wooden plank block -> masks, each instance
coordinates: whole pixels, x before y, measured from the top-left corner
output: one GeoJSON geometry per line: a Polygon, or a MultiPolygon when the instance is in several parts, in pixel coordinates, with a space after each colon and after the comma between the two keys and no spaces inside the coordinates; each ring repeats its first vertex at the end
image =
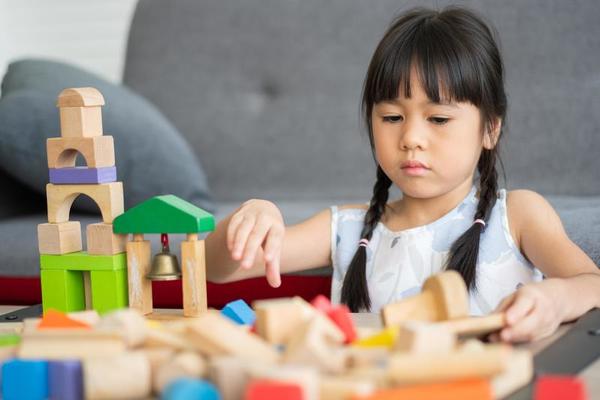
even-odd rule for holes
{"type": "Polygon", "coordinates": [[[77,166],[79,167],[51,168],[49,170],[49,182],[55,184],[93,184],[115,182],[117,178],[116,166],[94,168],[77,166]]]}
{"type": "Polygon", "coordinates": [[[459,273],[453,270],[448,270],[432,276],[425,281],[422,292],[419,294],[408,298],[396,303],[387,305],[382,310],[382,315],[385,327],[396,326],[405,321],[412,320],[433,321],[442,321],[454,318],[467,317],[469,312],[468,297],[468,291],[463,279],[459,273]]]}
{"type": "Polygon", "coordinates": [[[112,182],[110,183],[87,185],[61,185],[47,184],[46,188],[48,212],[48,222],[53,223],[68,222],[71,207],[74,201],[80,194],[84,194],[91,198],[98,206],[101,212],[104,223],[112,223],[115,217],[123,213],[124,207],[123,186],[122,182],[112,182]]]}
{"type": "Polygon", "coordinates": [[[50,255],[44,254],[40,256],[40,264],[42,270],[61,270],[82,271],[105,270],[121,270],[127,268],[127,257],[126,253],[121,253],[113,255],[91,255],[86,252],[80,252],[58,255],[50,255]]]}
{"type": "Polygon", "coordinates": [[[80,87],[76,88],[67,88],[61,91],[57,99],[56,107],[82,107],[101,106],[105,104],[105,101],[102,94],[98,89],[91,87],[80,87]]]}
{"type": "Polygon", "coordinates": [[[40,254],[52,254],[57,255],[81,251],[82,247],[81,227],[79,221],[69,221],[60,223],[47,223],[39,224],[37,228],[38,238],[38,247],[40,254]]]}
{"type": "Polygon", "coordinates": [[[504,313],[495,313],[486,316],[478,317],[455,318],[435,324],[445,327],[461,337],[478,336],[488,334],[500,330],[506,325],[504,313]]]}
{"type": "Polygon", "coordinates": [[[235,355],[241,358],[251,359],[274,363],[278,361],[279,355],[275,349],[256,335],[247,331],[220,314],[218,311],[207,311],[191,321],[188,327],[188,335],[193,341],[199,351],[207,356],[226,355],[235,355]]]}
{"type": "Polygon", "coordinates": [[[117,234],[113,233],[113,225],[105,223],[88,224],[86,228],[87,253],[91,255],[111,255],[126,252],[127,235],[117,234]]]}
{"type": "Polygon", "coordinates": [[[125,343],[121,334],[116,331],[109,331],[61,329],[54,330],[32,331],[24,331],[20,346],[17,353],[19,358],[36,359],[68,359],[79,358],[83,359],[99,357],[103,358],[115,355],[122,354],[126,349],[125,343]]]}
{"type": "Polygon", "coordinates": [[[77,157],[78,153],[82,155],[86,162],[86,166],[95,168],[104,167],[110,167],[115,165],[115,161],[114,140],[112,136],[97,136],[93,137],[68,137],[48,138],[46,143],[48,162],[48,168],[54,168],[75,167],[77,157]]]}
{"type": "Polygon", "coordinates": [[[100,137],[103,133],[101,106],[91,106],[89,107],[61,107],[59,111],[60,118],[61,134],[62,137],[100,137]]]}
{"type": "Polygon", "coordinates": [[[134,241],[130,241],[126,243],[127,254],[128,288],[129,307],[137,310],[144,315],[151,313],[153,309],[151,280],[145,278],[151,269],[151,245],[149,240],[143,240],[143,235],[134,234],[134,241]]]}
{"type": "Polygon", "coordinates": [[[92,359],[88,358],[83,361],[83,372],[85,399],[91,400],[98,399],[137,399],[148,398],[151,393],[151,371],[149,362],[146,356],[140,352],[132,352],[110,357],[105,357],[92,359]]]}
{"type": "Polygon", "coordinates": [[[187,240],[181,243],[182,275],[183,302],[184,316],[189,317],[196,317],[207,310],[206,277],[205,254],[204,240],[197,240],[197,234],[187,234],[187,240]]]}
{"type": "Polygon", "coordinates": [[[390,357],[388,367],[388,377],[394,384],[416,384],[476,377],[491,377],[504,371],[507,367],[511,350],[507,345],[489,345],[476,351],[470,350],[455,351],[450,353],[438,354],[420,354],[416,355],[400,353],[395,353],[390,357]]]}
{"type": "Polygon", "coordinates": [[[430,353],[435,354],[450,353],[455,349],[457,341],[457,337],[449,328],[435,324],[413,321],[411,321],[404,324],[400,327],[394,348],[394,350],[404,352],[409,352],[413,354],[421,354],[430,353]]]}
{"type": "Polygon", "coordinates": [[[479,378],[472,378],[449,382],[437,382],[428,384],[412,385],[403,387],[388,389],[383,389],[365,397],[360,397],[361,400],[395,400],[400,399],[423,400],[438,400],[442,399],[451,400],[490,400],[494,399],[488,380],[479,378]]]}
{"type": "Polygon", "coordinates": [[[307,321],[314,316],[318,311],[301,298],[296,296],[292,298],[284,298],[254,301],[252,305],[256,314],[256,332],[263,338],[270,343],[280,345],[285,344],[294,333],[307,321]]]}

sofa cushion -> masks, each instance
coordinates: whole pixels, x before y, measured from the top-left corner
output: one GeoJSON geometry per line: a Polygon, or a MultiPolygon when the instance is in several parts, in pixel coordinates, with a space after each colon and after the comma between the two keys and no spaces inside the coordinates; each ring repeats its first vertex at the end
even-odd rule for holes
{"type": "MultiPolygon", "coordinates": [[[[104,133],[114,137],[118,179],[124,182],[125,205],[126,209],[153,196],[170,193],[185,199],[208,211],[215,209],[201,165],[181,135],[163,115],[150,103],[124,86],[113,84],[79,68],[62,63],[39,60],[23,60],[10,64],[2,83],[2,97],[0,101],[0,168],[39,193],[44,194],[48,176],[46,149],[46,138],[60,136],[59,114],[55,104],[58,95],[63,88],[89,86],[96,87],[104,96],[106,104],[102,109],[104,133]]],[[[97,206],[90,201],[78,201],[73,206],[74,210],[97,211],[97,206]]],[[[0,196],[8,195],[4,190],[0,196]]]]}

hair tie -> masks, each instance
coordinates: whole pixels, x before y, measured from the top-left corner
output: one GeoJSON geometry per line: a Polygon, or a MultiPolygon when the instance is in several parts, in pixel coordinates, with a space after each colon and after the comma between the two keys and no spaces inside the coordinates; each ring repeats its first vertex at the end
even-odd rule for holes
{"type": "Polygon", "coordinates": [[[481,224],[485,229],[486,224],[484,220],[482,219],[478,219],[474,220],[473,224],[477,224],[477,223],[481,224]]]}
{"type": "Polygon", "coordinates": [[[367,247],[369,243],[369,240],[364,238],[359,241],[359,248],[360,246],[367,247]]]}

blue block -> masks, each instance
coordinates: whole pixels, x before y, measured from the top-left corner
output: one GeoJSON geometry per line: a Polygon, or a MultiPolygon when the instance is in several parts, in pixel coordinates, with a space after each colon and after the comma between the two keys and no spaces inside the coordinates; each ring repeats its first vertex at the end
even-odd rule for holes
{"type": "Polygon", "coordinates": [[[191,399],[206,400],[221,400],[221,397],[217,389],[214,385],[207,381],[188,378],[180,378],[168,384],[161,394],[161,400],[187,400],[191,399]]]}
{"type": "Polygon", "coordinates": [[[5,362],[2,366],[2,382],[3,380],[2,392],[3,400],[45,400],[48,396],[48,362],[39,360],[27,360],[13,359],[5,362]]]}
{"type": "Polygon", "coordinates": [[[245,301],[241,300],[237,300],[227,304],[221,311],[222,315],[226,316],[235,322],[242,325],[253,325],[256,319],[255,313],[248,305],[245,301]]]}
{"type": "Polygon", "coordinates": [[[117,180],[116,166],[111,166],[109,167],[100,167],[96,168],[82,167],[76,167],[54,168],[49,169],[49,182],[55,184],[96,184],[114,182],[117,180]]]}
{"type": "Polygon", "coordinates": [[[83,399],[83,378],[81,364],[80,360],[63,360],[59,361],[50,361],[48,365],[49,397],[52,400],[78,400],[83,399]]]}

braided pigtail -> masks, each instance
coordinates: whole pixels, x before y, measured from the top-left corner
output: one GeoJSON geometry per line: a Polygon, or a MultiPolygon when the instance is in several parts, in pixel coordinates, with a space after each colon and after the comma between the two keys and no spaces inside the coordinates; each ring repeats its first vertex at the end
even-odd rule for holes
{"type": "Polygon", "coordinates": [[[352,312],[358,312],[362,310],[370,310],[371,304],[367,283],[366,274],[366,244],[371,239],[373,231],[384,213],[389,194],[389,189],[392,182],[379,166],[377,168],[377,180],[374,186],[372,198],[368,209],[365,215],[364,225],[361,234],[361,242],[350,264],[346,273],[341,291],[341,302],[347,305],[352,312]]]}

